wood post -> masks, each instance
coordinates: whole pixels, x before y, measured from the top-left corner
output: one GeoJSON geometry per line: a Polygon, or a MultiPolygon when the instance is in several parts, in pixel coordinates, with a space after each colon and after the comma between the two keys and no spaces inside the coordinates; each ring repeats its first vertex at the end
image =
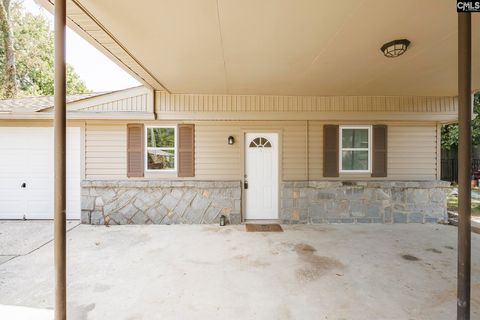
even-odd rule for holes
{"type": "Polygon", "coordinates": [[[55,301],[54,320],[65,320],[67,316],[66,313],[66,67],[65,63],[66,55],[66,0],[55,0],[54,21],[54,28],[55,32],[54,43],[55,48],[54,63],[55,72],[54,87],[54,197],[54,255],[55,277],[55,301]]]}
{"type": "Polygon", "coordinates": [[[457,319],[462,320],[470,319],[470,299],[471,267],[471,174],[471,123],[472,101],[471,78],[471,13],[458,13],[458,104],[459,138],[458,161],[458,186],[459,190],[458,201],[459,220],[458,229],[458,250],[457,315],[457,319]]]}

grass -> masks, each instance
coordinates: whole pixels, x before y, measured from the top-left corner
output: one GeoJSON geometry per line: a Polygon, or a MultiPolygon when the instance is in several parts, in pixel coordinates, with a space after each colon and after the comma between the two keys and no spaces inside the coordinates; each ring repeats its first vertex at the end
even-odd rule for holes
{"type": "MultiPolygon", "coordinates": [[[[447,197],[447,207],[449,211],[458,212],[458,200],[457,196],[453,196],[451,195],[447,197]]],[[[476,199],[472,198],[471,201],[471,212],[472,216],[480,216],[480,199],[476,199]]]]}

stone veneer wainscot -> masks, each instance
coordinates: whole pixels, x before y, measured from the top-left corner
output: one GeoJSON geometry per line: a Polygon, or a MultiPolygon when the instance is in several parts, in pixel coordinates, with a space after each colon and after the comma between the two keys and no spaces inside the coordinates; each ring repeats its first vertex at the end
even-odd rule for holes
{"type": "Polygon", "coordinates": [[[310,181],[306,182],[282,182],[280,219],[285,223],[434,223],[447,221],[447,197],[449,182],[441,181],[310,181]]]}
{"type": "Polygon", "coordinates": [[[241,188],[240,181],[191,181],[177,180],[173,181],[123,180],[112,181],[108,180],[84,180],[82,184],[82,212],[81,219],[82,223],[111,225],[118,224],[203,224],[218,223],[220,216],[225,215],[230,223],[237,224],[241,222],[240,214],[241,200],[241,188]]]}
{"type": "MultiPolygon", "coordinates": [[[[280,222],[285,223],[433,223],[447,221],[446,201],[449,183],[442,181],[321,181],[290,182],[281,182],[280,205],[280,222]]],[[[84,180],[82,184],[82,223],[97,224],[203,224],[218,223],[221,215],[225,215],[229,223],[236,224],[241,223],[241,181],[131,180],[84,180]]]]}

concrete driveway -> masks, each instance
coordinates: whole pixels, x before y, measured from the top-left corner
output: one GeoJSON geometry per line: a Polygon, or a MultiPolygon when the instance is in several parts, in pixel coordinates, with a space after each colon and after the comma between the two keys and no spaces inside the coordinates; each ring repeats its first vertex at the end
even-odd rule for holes
{"type": "MultiPolygon", "coordinates": [[[[69,319],[324,319],[454,319],[456,314],[456,227],[437,225],[350,225],[284,226],[285,233],[246,233],[243,226],[125,226],[108,227],[71,224],[68,234],[68,283],[69,319]]],[[[0,254],[10,256],[0,261],[0,319],[6,319],[4,312],[16,306],[45,309],[53,308],[53,261],[52,224],[47,222],[2,222],[0,226],[0,254]]],[[[472,233],[472,319],[480,318],[480,236],[472,233]]]]}

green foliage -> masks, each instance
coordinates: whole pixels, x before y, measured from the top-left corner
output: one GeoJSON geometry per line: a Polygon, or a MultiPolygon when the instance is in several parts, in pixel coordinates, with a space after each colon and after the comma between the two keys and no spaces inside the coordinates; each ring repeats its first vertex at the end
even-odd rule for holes
{"type": "MultiPolygon", "coordinates": [[[[447,206],[448,210],[453,212],[458,213],[458,196],[453,195],[449,195],[447,198],[447,206]]],[[[472,198],[471,201],[471,214],[474,216],[480,216],[480,200],[478,199],[472,198]]],[[[454,188],[450,189],[451,190],[454,188]]]]}
{"type": "Polygon", "coordinates": [[[147,146],[150,148],[162,148],[160,149],[147,149],[148,163],[148,169],[160,170],[169,169],[174,169],[175,165],[175,151],[167,148],[175,148],[175,128],[147,128],[147,146]]]}
{"type": "MultiPolygon", "coordinates": [[[[32,96],[53,95],[54,91],[54,35],[49,22],[46,18],[40,15],[36,15],[26,12],[20,1],[13,1],[10,12],[15,42],[17,78],[19,87],[19,96],[32,96]]],[[[86,85],[75,72],[72,66],[67,65],[67,94],[88,92],[86,85]]],[[[0,47],[0,67],[2,71],[4,67],[4,49],[0,47]]],[[[0,34],[1,40],[4,34],[0,34]]]]}
{"type": "MultiPolygon", "coordinates": [[[[447,150],[453,150],[457,149],[458,145],[458,135],[459,133],[458,128],[458,124],[450,124],[442,126],[441,134],[441,141],[442,149],[447,150]]],[[[480,93],[476,93],[474,96],[474,115],[476,116],[472,121],[472,145],[480,145],[480,93]]]]}
{"type": "Polygon", "coordinates": [[[149,128],[147,136],[148,147],[171,148],[175,147],[174,143],[175,143],[175,128],[149,128]]]}
{"type": "Polygon", "coordinates": [[[458,125],[456,124],[446,124],[448,125],[443,125],[441,131],[441,143],[442,149],[447,150],[449,150],[456,149],[458,145],[458,125]]]}

